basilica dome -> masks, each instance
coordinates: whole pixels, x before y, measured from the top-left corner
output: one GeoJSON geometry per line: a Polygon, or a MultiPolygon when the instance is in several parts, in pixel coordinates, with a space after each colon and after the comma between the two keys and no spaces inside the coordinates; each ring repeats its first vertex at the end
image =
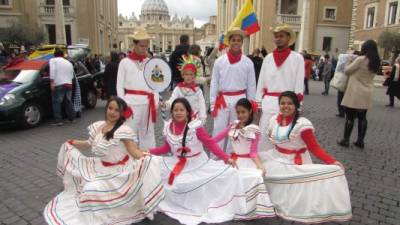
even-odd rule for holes
{"type": "Polygon", "coordinates": [[[164,1],[165,0],[146,0],[143,4],[141,10],[141,14],[144,15],[165,15],[169,16],[169,12],[168,7],[164,1]]]}

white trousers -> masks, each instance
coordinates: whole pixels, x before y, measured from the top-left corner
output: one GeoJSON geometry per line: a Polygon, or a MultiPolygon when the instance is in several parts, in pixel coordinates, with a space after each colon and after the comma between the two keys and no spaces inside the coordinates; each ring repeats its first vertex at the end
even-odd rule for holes
{"type": "Polygon", "coordinates": [[[130,105],[133,111],[133,120],[132,118],[127,120],[126,123],[137,135],[139,144],[139,148],[142,150],[147,150],[150,148],[154,148],[155,146],[154,124],[151,120],[151,117],[149,120],[149,106],[148,104],[144,104],[142,105],[130,105]]]}
{"type": "MultiPolygon", "coordinates": [[[[236,111],[235,107],[238,100],[245,97],[244,93],[243,95],[233,96],[224,96],[225,101],[227,105],[227,107],[223,109],[219,109],[217,115],[214,119],[213,137],[214,136],[215,136],[225,128],[228,126],[237,119],[236,111]]],[[[226,137],[218,143],[221,149],[222,149],[227,153],[232,153],[230,141],[228,141],[226,137]],[[227,147],[225,149],[225,143],[227,147]]]]}

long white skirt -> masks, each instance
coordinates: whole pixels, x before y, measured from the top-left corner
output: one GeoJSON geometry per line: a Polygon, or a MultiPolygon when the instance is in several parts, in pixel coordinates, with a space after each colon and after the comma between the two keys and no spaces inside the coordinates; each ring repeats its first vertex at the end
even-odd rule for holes
{"type": "Polygon", "coordinates": [[[170,157],[164,157],[161,167],[161,175],[164,180],[166,195],[165,199],[159,204],[159,210],[183,224],[190,225],[195,225],[203,222],[208,223],[217,223],[239,219],[251,219],[275,215],[271,204],[261,205],[255,203],[263,199],[262,195],[267,195],[262,179],[258,179],[259,174],[250,173],[245,180],[241,178],[239,172],[223,162],[209,159],[203,151],[200,155],[192,158],[188,158],[185,166],[181,173],[175,178],[172,185],[167,184],[170,173],[178,162],[178,158],[174,156],[170,157]]]}
{"type": "Polygon", "coordinates": [[[266,170],[265,182],[277,215],[285,219],[290,220],[307,223],[319,223],[331,221],[343,221],[350,220],[352,216],[350,197],[347,181],[343,170],[338,165],[307,164],[301,165],[285,164],[275,157],[280,154],[272,150],[264,154],[266,161],[263,162],[266,170]]]}
{"type": "Polygon", "coordinates": [[[154,157],[146,157],[139,160],[130,159],[125,165],[121,165],[108,167],[104,167],[99,158],[84,156],[80,151],[69,144],[65,143],[61,148],[58,157],[57,173],[63,178],[64,190],[48,203],[44,210],[44,218],[48,224],[85,225],[102,225],[115,224],[122,225],[129,224],[140,221],[146,217],[152,217],[157,205],[164,197],[164,189],[161,181],[159,169],[159,160],[154,157]]]}

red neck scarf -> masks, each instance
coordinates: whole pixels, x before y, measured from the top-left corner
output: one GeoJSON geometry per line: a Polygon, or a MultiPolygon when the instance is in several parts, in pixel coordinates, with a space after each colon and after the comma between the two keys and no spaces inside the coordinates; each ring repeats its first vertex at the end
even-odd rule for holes
{"type": "Polygon", "coordinates": [[[132,53],[128,54],[128,58],[131,58],[129,59],[137,61],[141,62],[148,57],[146,56],[148,55],[138,55],[134,50],[132,53]]]}
{"type": "Polygon", "coordinates": [[[279,114],[277,118],[278,124],[281,126],[283,126],[283,119],[287,120],[286,121],[286,126],[290,124],[293,120],[293,117],[291,116],[285,117],[281,114],[279,114]]]}
{"type": "Polygon", "coordinates": [[[240,52],[237,54],[233,54],[231,50],[230,49],[227,53],[227,54],[230,64],[234,64],[240,61],[241,59],[242,53],[240,49],[240,52]]]}
{"type": "Polygon", "coordinates": [[[194,91],[192,92],[196,92],[196,87],[198,86],[194,83],[190,84],[183,83],[185,82],[181,82],[176,85],[180,88],[188,88],[192,90],[194,91]]]}
{"type": "Polygon", "coordinates": [[[274,49],[273,54],[274,59],[275,63],[278,68],[282,65],[290,54],[291,53],[291,49],[288,47],[281,50],[277,49],[278,48],[274,49]]]}

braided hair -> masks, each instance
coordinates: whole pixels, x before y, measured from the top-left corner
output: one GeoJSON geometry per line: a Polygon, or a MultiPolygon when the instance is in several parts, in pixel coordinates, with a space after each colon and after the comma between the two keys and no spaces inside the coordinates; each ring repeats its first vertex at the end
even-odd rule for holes
{"type": "MultiPolygon", "coordinates": [[[[171,111],[170,109],[171,116],[173,113],[173,109],[174,111],[175,106],[177,103],[181,103],[183,105],[187,112],[187,123],[189,123],[191,121],[192,109],[189,102],[184,98],[178,98],[174,100],[171,106],[171,111]]],[[[183,134],[182,145],[182,147],[185,147],[186,145],[186,139],[189,127],[190,126],[186,126],[183,134]]],[[[185,153],[183,152],[182,151],[181,156],[184,156],[185,153]]]]}
{"type": "Polygon", "coordinates": [[[300,106],[300,102],[297,96],[294,92],[290,91],[286,91],[282,93],[281,94],[279,97],[279,104],[281,101],[282,97],[286,97],[291,99],[295,107],[295,112],[293,118],[292,125],[288,133],[288,136],[290,136],[290,134],[295,126],[300,116],[299,110],[300,106]]]}
{"type": "Polygon", "coordinates": [[[105,139],[108,140],[112,139],[114,136],[115,131],[126,121],[125,116],[124,118],[123,113],[127,108],[128,107],[126,103],[123,99],[116,96],[111,96],[107,102],[105,109],[105,116],[107,119],[107,111],[110,103],[112,102],[116,102],[118,106],[118,109],[120,113],[120,117],[119,118],[115,124],[112,129],[104,134],[105,139]]]}
{"type": "Polygon", "coordinates": [[[252,109],[252,105],[250,101],[246,98],[241,98],[243,99],[238,100],[237,104],[236,102],[235,108],[237,108],[239,106],[243,107],[249,111],[250,112],[250,116],[246,122],[245,121],[245,126],[246,126],[250,125],[253,121],[253,117],[254,117],[253,115],[254,113],[252,109]]]}

